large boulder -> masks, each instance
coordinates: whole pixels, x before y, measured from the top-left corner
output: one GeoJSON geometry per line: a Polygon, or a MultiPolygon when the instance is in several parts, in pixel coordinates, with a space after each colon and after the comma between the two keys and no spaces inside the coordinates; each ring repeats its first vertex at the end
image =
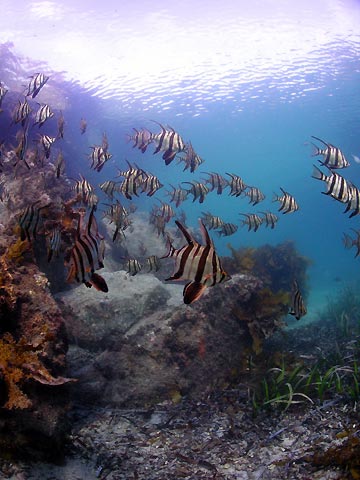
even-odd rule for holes
{"type": "Polygon", "coordinates": [[[64,315],[71,342],[68,358],[71,375],[80,381],[72,387],[75,397],[105,405],[147,405],[167,399],[177,399],[184,395],[197,396],[213,387],[222,385],[247,366],[248,356],[260,347],[262,340],[280,328],[280,320],[286,309],[276,295],[271,295],[258,278],[247,275],[235,275],[226,283],[209,288],[200,300],[189,306],[182,304],[182,285],[166,284],[149,274],[139,274],[131,278],[123,271],[102,274],[109,285],[109,294],[104,294],[81,286],[57,296],[64,315]]]}

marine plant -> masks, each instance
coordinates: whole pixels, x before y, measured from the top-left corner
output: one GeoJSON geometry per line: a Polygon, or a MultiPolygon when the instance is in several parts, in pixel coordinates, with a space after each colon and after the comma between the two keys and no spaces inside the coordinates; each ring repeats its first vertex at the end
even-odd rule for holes
{"type": "Polygon", "coordinates": [[[0,337],[0,390],[2,393],[0,400],[2,407],[10,410],[15,409],[25,409],[30,407],[32,403],[26,392],[26,386],[29,381],[34,381],[48,385],[60,385],[71,380],[61,377],[54,378],[44,365],[41,359],[41,355],[44,347],[44,341],[34,345],[28,342],[26,338],[22,337],[17,341],[8,331],[0,337]]]}
{"type": "Polygon", "coordinates": [[[243,248],[235,249],[229,244],[227,245],[231,252],[231,257],[226,257],[222,259],[223,266],[230,274],[239,273],[249,273],[254,275],[261,279],[265,285],[269,287],[274,292],[282,290],[290,293],[294,278],[301,287],[303,297],[306,298],[307,294],[306,279],[306,271],[311,262],[307,257],[303,256],[296,250],[294,242],[290,241],[286,241],[275,246],[270,245],[266,245],[256,248],[243,248]]]}
{"type": "Polygon", "coordinates": [[[22,241],[19,237],[17,240],[8,247],[4,255],[8,261],[12,261],[16,263],[21,263],[23,259],[24,255],[29,249],[29,242],[26,240],[22,241]]]}
{"type": "Polygon", "coordinates": [[[253,293],[248,301],[244,303],[238,303],[232,313],[239,321],[246,324],[253,343],[252,346],[253,350],[257,355],[261,352],[264,339],[271,335],[279,328],[283,326],[282,317],[288,312],[289,294],[284,291],[273,292],[270,288],[266,287],[253,293]]]}

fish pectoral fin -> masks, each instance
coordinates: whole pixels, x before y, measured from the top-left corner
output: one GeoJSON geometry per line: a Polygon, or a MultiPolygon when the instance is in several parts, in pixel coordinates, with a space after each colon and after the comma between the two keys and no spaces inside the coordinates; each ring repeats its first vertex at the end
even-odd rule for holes
{"type": "Polygon", "coordinates": [[[188,282],[184,287],[183,291],[184,303],[186,304],[190,304],[199,299],[203,293],[206,287],[207,286],[203,284],[198,282],[188,282]]]}

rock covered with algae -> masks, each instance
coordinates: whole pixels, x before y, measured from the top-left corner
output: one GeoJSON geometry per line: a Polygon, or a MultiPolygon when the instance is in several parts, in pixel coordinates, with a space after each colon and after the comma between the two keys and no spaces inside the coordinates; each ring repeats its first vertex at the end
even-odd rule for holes
{"type": "Polygon", "coordinates": [[[71,376],[80,379],[73,389],[74,397],[105,405],[145,405],[186,395],[195,397],[212,388],[225,384],[246,367],[249,356],[260,350],[264,339],[281,327],[281,318],[288,308],[275,295],[269,300],[269,294],[259,279],[253,276],[236,274],[228,282],[208,289],[201,299],[190,306],[182,304],[182,285],[167,285],[148,273],[129,277],[122,271],[103,274],[109,286],[109,293],[105,295],[80,287],[57,296],[63,311],[71,342],[68,358],[71,376]]]}

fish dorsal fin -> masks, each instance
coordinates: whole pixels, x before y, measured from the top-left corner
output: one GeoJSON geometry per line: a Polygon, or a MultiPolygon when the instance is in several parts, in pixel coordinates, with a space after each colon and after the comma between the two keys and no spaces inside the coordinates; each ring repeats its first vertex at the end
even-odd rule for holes
{"type": "Polygon", "coordinates": [[[186,229],[180,222],[176,220],[175,222],[179,229],[180,229],[189,245],[193,245],[193,244],[197,243],[186,229]]]}
{"type": "Polygon", "coordinates": [[[200,219],[199,218],[199,222],[202,235],[203,239],[207,246],[213,246],[213,244],[211,240],[207,230],[202,220],[200,219]]]}
{"type": "Polygon", "coordinates": [[[91,210],[88,221],[87,228],[87,233],[90,235],[96,236],[98,232],[98,229],[96,219],[94,215],[94,211],[96,210],[96,206],[94,205],[91,210]]]}

